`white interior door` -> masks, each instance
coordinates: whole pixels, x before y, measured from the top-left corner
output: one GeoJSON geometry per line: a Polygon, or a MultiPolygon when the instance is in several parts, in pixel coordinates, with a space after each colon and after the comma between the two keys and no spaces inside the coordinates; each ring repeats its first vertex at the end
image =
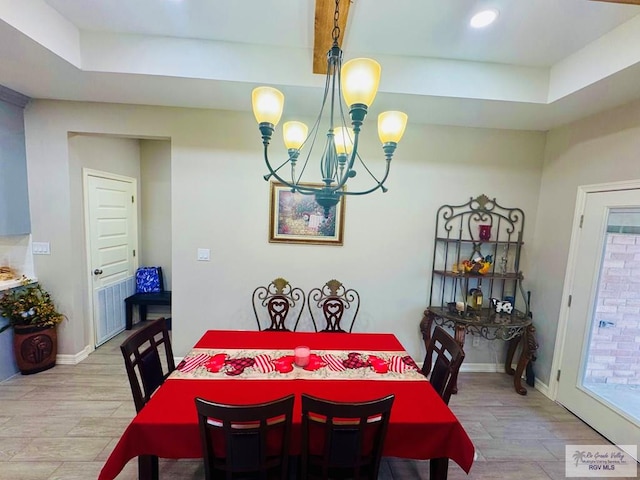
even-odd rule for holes
{"type": "Polygon", "coordinates": [[[89,271],[95,345],[99,345],[125,329],[125,315],[124,298],[134,293],[135,289],[134,273],[137,266],[137,217],[135,205],[136,179],[87,170],[85,174],[85,186],[86,218],[90,273],[89,271]]]}
{"type": "Polygon", "coordinates": [[[619,445],[640,445],[640,189],[628,190],[592,192],[586,194],[581,228],[578,233],[577,252],[572,280],[571,297],[558,386],[557,400],[612,442],[619,445]]]}

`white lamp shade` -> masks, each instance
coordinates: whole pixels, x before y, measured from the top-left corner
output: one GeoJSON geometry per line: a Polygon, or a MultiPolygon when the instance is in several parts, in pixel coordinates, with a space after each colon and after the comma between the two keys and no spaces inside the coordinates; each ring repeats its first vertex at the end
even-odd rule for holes
{"type": "Polygon", "coordinates": [[[369,106],[373,103],[377,92],[381,73],[381,67],[379,63],[371,59],[365,58],[355,58],[343,64],[341,72],[341,84],[343,97],[347,105],[362,104],[369,106]]]}
{"type": "Polygon", "coordinates": [[[284,102],[284,95],[277,89],[270,87],[257,87],[252,92],[252,103],[254,115],[258,123],[262,123],[264,122],[273,124],[275,126],[280,120],[282,114],[284,102]]]}
{"type": "Polygon", "coordinates": [[[388,111],[381,113],[378,117],[378,132],[380,140],[383,144],[390,142],[398,143],[401,139],[405,130],[408,118],[407,114],[397,111],[388,111]]]}
{"type": "Polygon", "coordinates": [[[283,132],[284,142],[287,149],[300,149],[307,137],[308,133],[308,128],[306,124],[298,121],[291,121],[283,123],[283,132]]]}
{"type": "Polygon", "coordinates": [[[348,155],[352,152],[353,148],[353,143],[354,133],[351,128],[341,127],[334,130],[334,140],[337,154],[341,155],[345,154],[348,155]]]}

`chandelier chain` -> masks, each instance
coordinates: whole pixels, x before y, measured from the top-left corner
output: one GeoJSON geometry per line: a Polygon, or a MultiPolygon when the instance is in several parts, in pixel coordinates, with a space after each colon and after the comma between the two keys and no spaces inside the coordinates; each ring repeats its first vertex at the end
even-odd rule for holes
{"type": "Polygon", "coordinates": [[[336,0],[335,3],[334,20],[334,24],[333,28],[332,33],[333,44],[336,45],[338,44],[338,40],[340,36],[340,28],[338,24],[339,16],[339,4],[340,0],[336,0]]]}

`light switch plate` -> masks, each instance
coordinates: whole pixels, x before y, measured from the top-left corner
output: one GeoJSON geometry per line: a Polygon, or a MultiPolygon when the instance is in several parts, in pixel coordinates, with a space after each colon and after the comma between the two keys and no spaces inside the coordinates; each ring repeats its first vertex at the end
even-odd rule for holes
{"type": "Polygon", "coordinates": [[[32,253],[35,255],[49,255],[51,254],[50,249],[50,243],[48,242],[33,242],[32,245],[32,253]]]}
{"type": "Polygon", "coordinates": [[[198,248],[197,251],[197,260],[200,261],[210,261],[210,249],[206,248],[198,248]]]}

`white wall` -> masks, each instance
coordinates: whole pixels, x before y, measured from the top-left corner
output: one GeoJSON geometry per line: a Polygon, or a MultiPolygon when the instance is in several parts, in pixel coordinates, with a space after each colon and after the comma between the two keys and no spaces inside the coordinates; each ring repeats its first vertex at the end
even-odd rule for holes
{"type": "MultiPolygon", "coordinates": [[[[73,274],[69,280],[72,286],[73,304],[80,306],[81,310],[74,309],[73,317],[68,315],[70,322],[64,322],[60,328],[65,332],[70,328],[79,336],[82,331],[82,337],[77,337],[76,342],[82,340],[81,346],[93,345],[93,341],[88,323],[91,316],[89,310],[89,277],[91,268],[87,261],[85,237],[83,197],[83,184],[82,169],[86,168],[131,177],[138,180],[138,190],[140,183],[140,146],[138,140],[134,139],[100,135],[86,135],[73,133],[68,135],[68,182],[71,202],[69,206],[70,224],[70,233],[67,242],[71,246],[72,258],[69,259],[73,274]]],[[[63,246],[56,242],[51,242],[52,256],[56,254],[56,259],[36,259],[36,273],[40,271],[43,263],[56,265],[59,258],[56,252],[63,246]]],[[[50,290],[57,290],[60,274],[66,275],[66,267],[55,276],[48,275],[43,279],[38,279],[50,290]]],[[[34,238],[39,238],[43,241],[49,241],[49,230],[34,229],[34,238]]],[[[61,336],[61,347],[65,347],[70,338],[67,334],[61,336]]],[[[65,349],[60,353],[77,353],[77,351],[65,349]]],[[[30,197],[32,180],[30,171],[30,197]]],[[[53,296],[59,302],[59,294],[53,296]]],[[[50,197],[52,202],[56,197],[50,197]]],[[[140,211],[137,216],[140,220],[140,211]]]]}
{"type": "MultiPolygon", "coordinates": [[[[141,216],[140,241],[140,266],[162,266],[165,289],[172,290],[171,239],[171,145],[169,141],[161,140],[140,140],[141,154],[140,160],[141,168],[140,195],[141,216]]],[[[171,317],[171,308],[166,306],[148,306],[148,318],[171,317]]]]}
{"type": "Polygon", "coordinates": [[[532,308],[540,347],[536,364],[536,372],[542,382],[549,383],[560,308],[563,301],[562,294],[578,186],[635,179],[640,179],[640,101],[581,120],[549,132],[546,148],[537,219],[534,229],[535,237],[532,250],[535,256],[532,291],[532,308]]]}
{"type": "Polygon", "coordinates": [[[141,159],[140,203],[141,209],[140,250],[140,265],[162,267],[165,281],[165,289],[171,290],[172,281],[171,256],[171,146],[169,141],[141,140],[141,159]]]}
{"type": "MultiPolygon", "coordinates": [[[[363,302],[354,331],[393,331],[416,359],[424,355],[418,325],[428,298],[435,212],[443,203],[460,203],[483,193],[507,206],[521,207],[527,216],[525,243],[532,244],[545,141],[545,133],[418,125],[410,124],[393,161],[388,193],[348,198],[346,208],[344,247],[268,243],[269,185],[263,179],[262,146],[255,120],[249,113],[65,102],[35,101],[25,113],[30,195],[34,236],[52,241],[52,256],[37,259],[36,273],[50,288],[71,321],[61,330],[61,353],[74,354],[84,347],[81,295],[84,273],[69,236],[79,235],[74,210],[77,192],[71,190],[67,131],[171,139],[171,226],[174,348],[176,355],[184,355],[206,328],[256,329],[249,298],[253,289],[281,275],[306,291],[334,277],[359,291],[363,302]],[[211,248],[211,262],[196,262],[197,247],[211,248]]],[[[381,166],[382,158],[373,120],[365,124],[362,158],[376,158],[374,168],[381,166]]],[[[493,361],[490,351],[476,351],[469,345],[467,362],[493,361]]],[[[525,247],[522,267],[526,272],[533,264],[525,247]]],[[[274,140],[274,150],[284,156],[284,147],[274,140]]]]}

